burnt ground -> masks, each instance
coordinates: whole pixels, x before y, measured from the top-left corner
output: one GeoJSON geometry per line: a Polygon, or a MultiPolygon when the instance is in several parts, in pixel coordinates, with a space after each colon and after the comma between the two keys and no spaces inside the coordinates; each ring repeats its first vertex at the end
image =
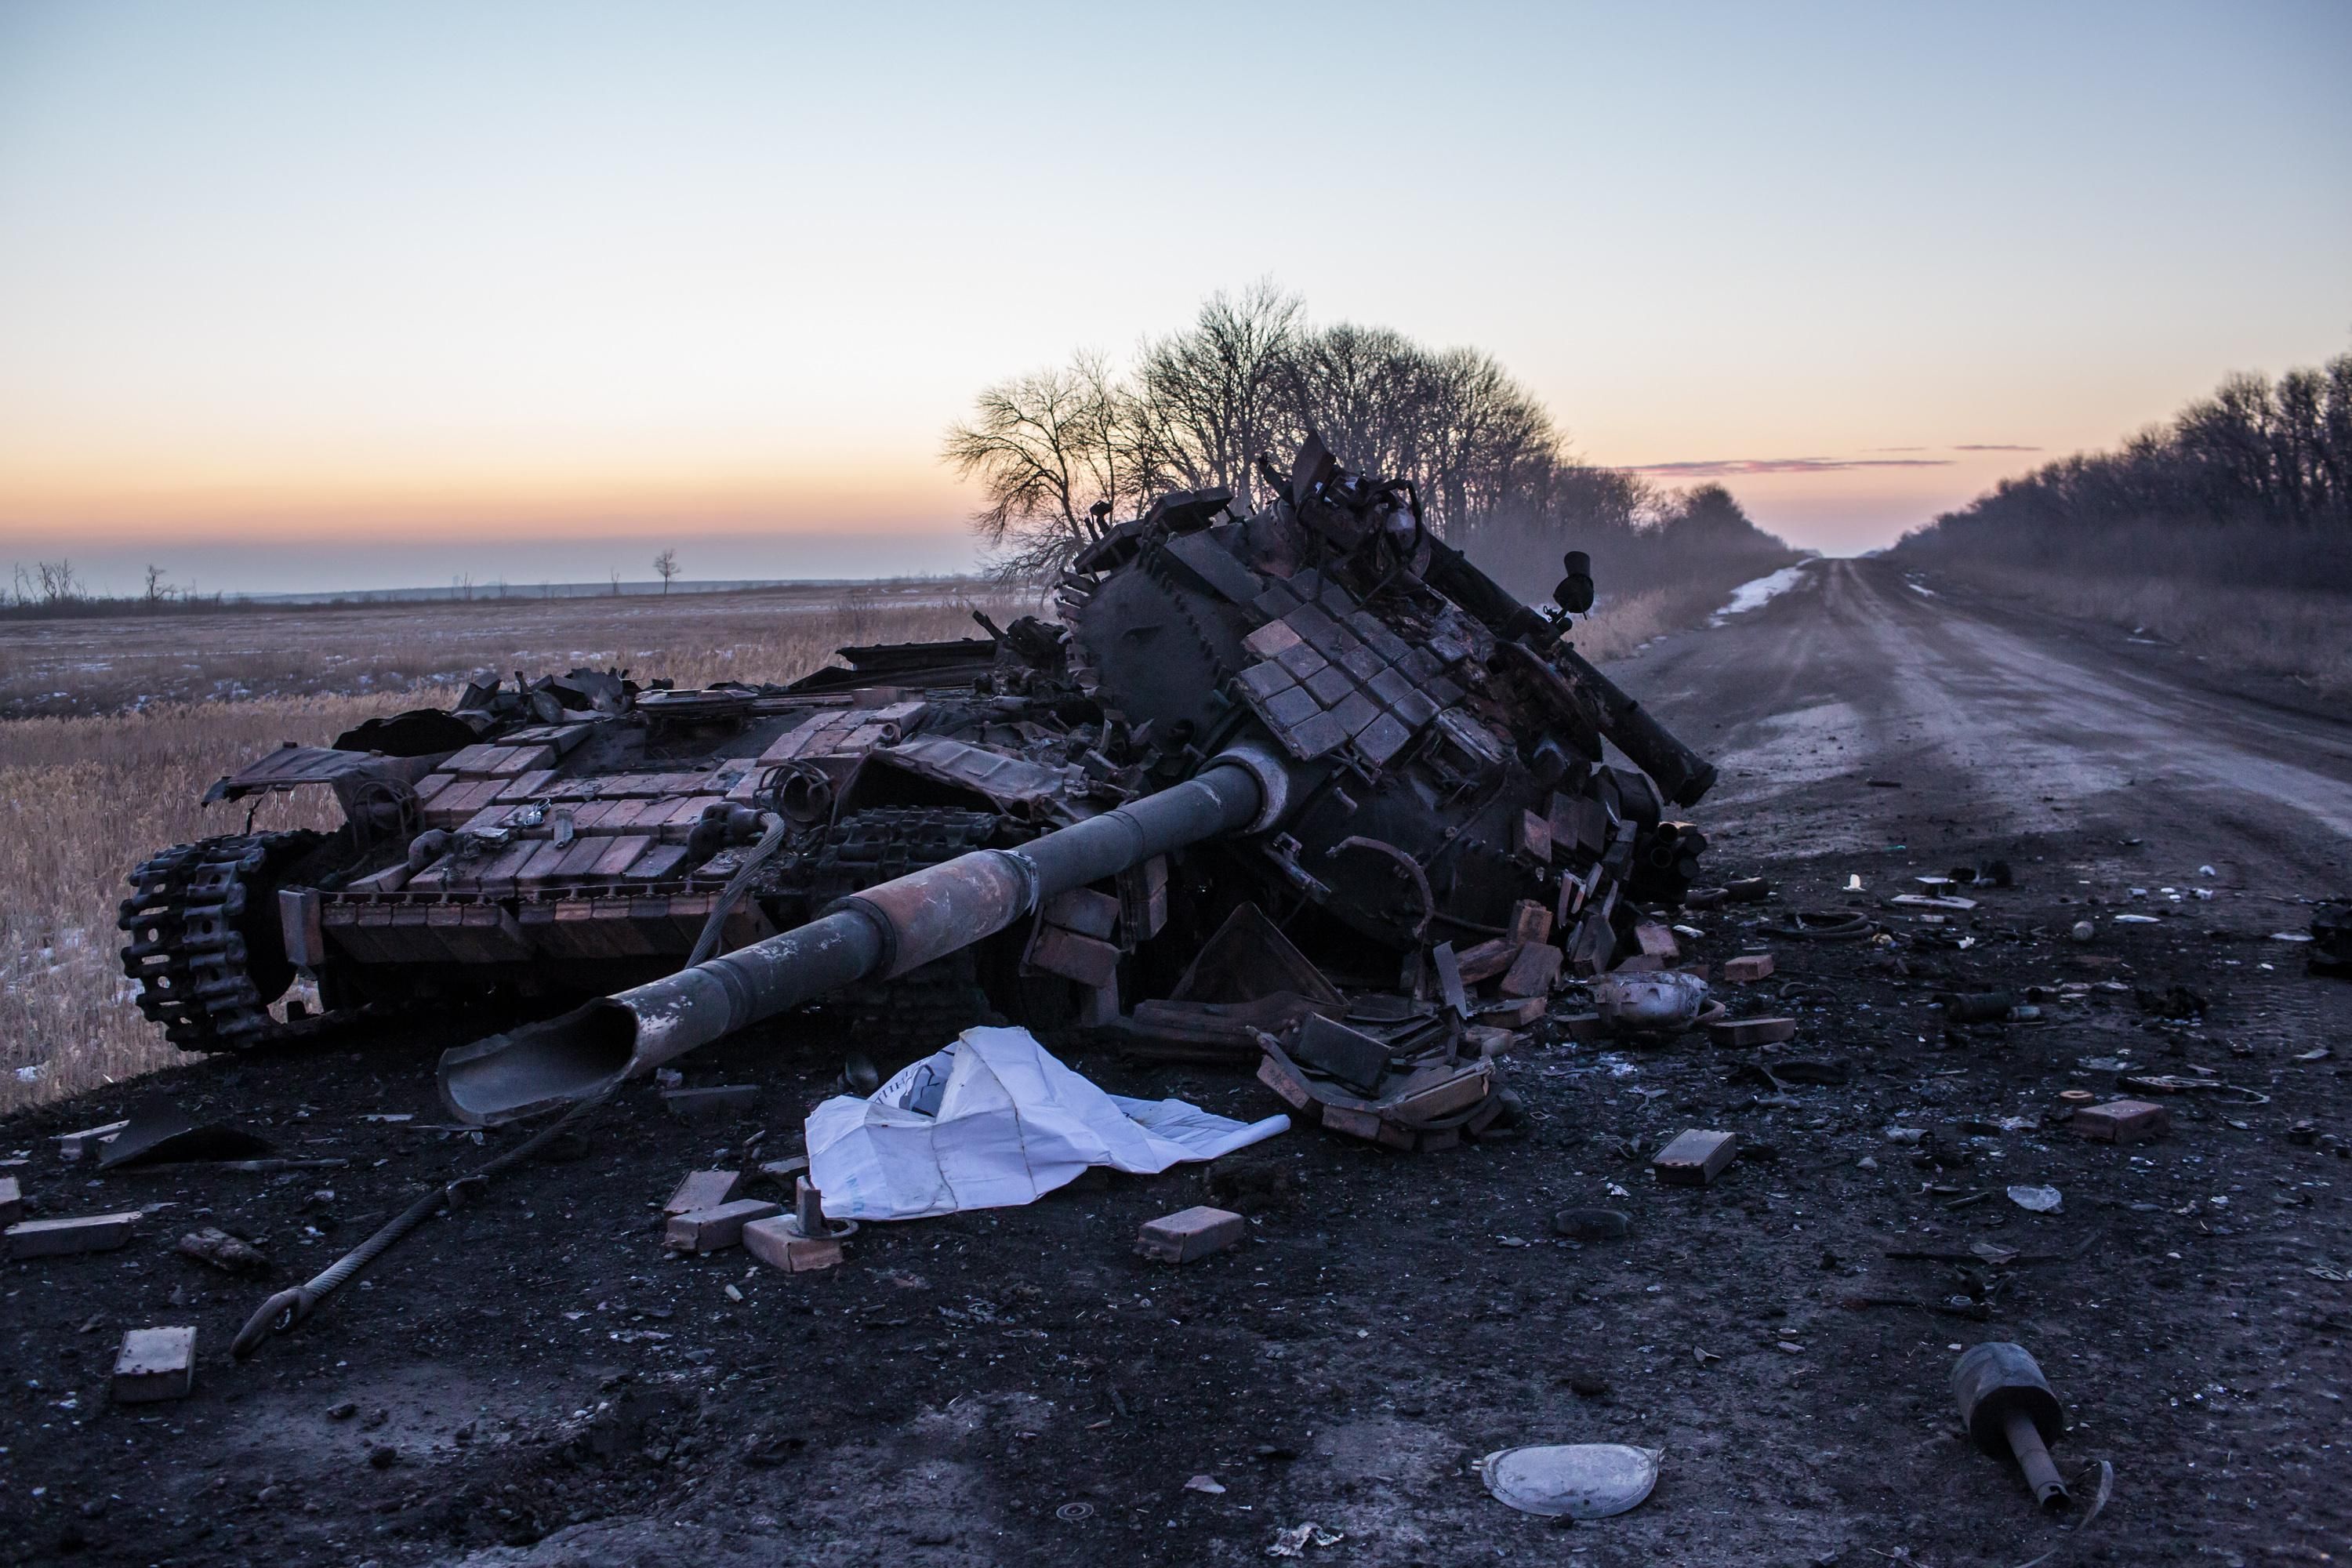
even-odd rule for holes
{"type": "MultiPolygon", "coordinates": [[[[2352,731],[2284,705],[2234,700],[2181,653],[1906,587],[1882,566],[1817,567],[1805,587],[1720,629],[1669,639],[1619,672],[1725,763],[1726,783],[1703,808],[1717,869],[1773,878],[1775,903],[1695,916],[1699,959],[1769,945],[1779,973],[1732,1004],[1801,1019],[1796,1041],[1763,1051],[1528,1042],[1511,1060],[1532,1120],[1523,1138],[1414,1157],[1296,1131],[1208,1173],[1087,1179],[1029,1208],[865,1228],[835,1274],[785,1278],[733,1253],[666,1258],[656,1207],[687,1169],[789,1154],[845,1042],[805,1019],[694,1058],[696,1080],[761,1084],[755,1115],[688,1127],[637,1089],[604,1113],[583,1157],[521,1169],[473,1208],[431,1223],[308,1323],[239,1366],[225,1347],[262,1295],[306,1277],[411,1199],[517,1139],[443,1131],[429,1080],[436,1039],[376,1039],[299,1058],[194,1066],[142,1083],[348,1167],[295,1175],[95,1176],[58,1162],[47,1137],[122,1114],[127,1090],[7,1118],[0,1146],[39,1214],[152,1206],[130,1247],[85,1258],[0,1264],[7,1351],[0,1423],[0,1559],[136,1563],[1188,1563],[1263,1562],[1278,1529],[1311,1520],[1345,1537],[1307,1555],[1331,1563],[1921,1563],[2327,1562],[2352,1552],[2350,1138],[2352,984],[2307,977],[2291,932],[2347,880],[2352,731]],[[2062,1468],[2113,1463],[2114,1500],[2086,1530],[2038,1517],[2014,1475],[1960,1437],[1948,1388],[1956,1347],[1995,1337],[2028,1345],[2071,1410],[2062,1468]],[[1592,1440],[1664,1447],[1658,1490],[1630,1515],[1566,1527],[1507,1510],[1475,1479],[1477,1456],[1510,1443],[1592,1440]],[[2231,1089],[2168,1096],[2173,1133],[2136,1149],[2088,1144],[2063,1129],[2062,1092],[2203,1069],[2231,1089]],[[184,1403],[110,1406],[106,1376],[124,1327],[196,1324],[202,1372],[184,1403]],[[1244,1247],[1177,1269],[1132,1255],[1139,1221],[1213,1196],[1253,1216],[1244,1247]],[[1915,876],[2000,857],[2018,882],[1938,927],[1879,904],[1915,876]],[[1647,1155],[1686,1126],[1736,1130],[1748,1152],[1709,1190],[1659,1188],[1647,1155]],[[173,1254],[175,1237],[205,1222],[247,1235],[275,1260],[268,1279],[236,1281],[173,1254]],[[2047,986],[2040,1020],[1947,1029],[1935,992],[2047,986]],[[1866,910],[1887,942],[1809,944],[1762,933],[1785,910],[1866,910]],[[1629,1238],[1582,1244],[1554,1236],[1555,1210],[1599,1204],[1633,1215],[1629,1238]],[[1769,1089],[1739,1068],[1799,1058],[1848,1063],[1847,1083],[1769,1089]],[[1889,1258],[1981,1242],[2026,1255],[2005,1267],[1889,1258]],[[2058,1186],[2063,1208],[2032,1215],[2004,1195],[2011,1184],[2058,1186]]],[[[1107,1086],[1262,1115],[1272,1097],[1241,1075],[1075,1057],[1107,1086]]]]}

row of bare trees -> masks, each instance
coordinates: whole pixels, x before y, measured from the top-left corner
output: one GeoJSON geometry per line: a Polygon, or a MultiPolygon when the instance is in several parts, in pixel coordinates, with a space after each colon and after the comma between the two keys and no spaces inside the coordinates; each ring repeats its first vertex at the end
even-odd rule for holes
{"type": "Polygon", "coordinates": [[[2352,353],[2315,368],[2294,369],[2273,382],[2251,374],[2228,377],[2211,395],[2189,405],[2169,423],[2143,431],[2114,451],[2073,456],[2002,483],[1966,509],[1938,520],[1938,530],[2086,528],[2117,522],[2270,524],[2352,530],[2352,353]]]}
{"type": "Polygon", "coordinates": [[[1468,549],[1496,531],[1557,537],[1578,530],[1637,527],[1657,499],[1636,478],[1576,462],[1544,405],[1487,354],[1473,349],[1433,350],[1387,328],[1310,324],[1298,297],[1262,283],[1237,294],[1213,295],[1188,328],[1146,342],[1124,371],[1097,353],[1000,383],[980,394],[971,417],[950,428],[943,455],[960,476],[978,482],[985,503],[972,520],[1001,577],[1026,581],[1054,575],[1093,534],[1097,518],[1129,516],[1165,489],[1223,487],[1252,507],[1269,499],[1255,459],[1270,453],[1283,470],[1310,428],[1350,468],[1416,484],[1430,525],[1468,549]]]}

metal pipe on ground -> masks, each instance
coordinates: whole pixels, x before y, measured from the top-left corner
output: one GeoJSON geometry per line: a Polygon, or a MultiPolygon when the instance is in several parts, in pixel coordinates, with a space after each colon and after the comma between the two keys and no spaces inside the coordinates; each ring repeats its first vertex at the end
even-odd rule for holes
{"type": "Polygon", "coordinates": [[[714,1040],[868,976],[894,977],[1002,931],[1053,898],[1192,843],[1275,826],[1293,799],[1288,763],[1263,747],[1244,745],[1222,753],[1193,779],[1006,850],[977,850],[852,895],[805,925],[541,1022],[444,1053],[437,1074],[442,1099],[454,1115],[472,1124],[490,1124],[577,1102],[714,1040]]]}

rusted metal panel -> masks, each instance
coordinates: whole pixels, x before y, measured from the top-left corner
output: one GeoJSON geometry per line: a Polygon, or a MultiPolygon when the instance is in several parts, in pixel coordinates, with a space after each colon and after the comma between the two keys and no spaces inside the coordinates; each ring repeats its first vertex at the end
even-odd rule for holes
{"type": "Polygon", "coordinates": [[[545,791],[556,775],[552,770],[541,768],[518,774],[498,793],[494,799],[504,802],[518,802],[532,798],[545,791]]]}
{"type": "Polygon", "coordinates": [[[610,840],[603,837],[579,837],[572,840],[551,875],[557,879],[569,882],[592,874],[594,865],[610,847],[610,840]]]}
{"type": "Polygon", "coordinates": [[[604,847],[587,874],[601,878],[619,877],[628,870],[632,864],[657,842],[649,836],[625,835],[603,839],[604,847]]]}
{"type": "Polygon", "coordinates": [[[684,845],[663,844],[646,853],[631,863],[625,874],[627,879],[647,881],[656,880],[675,871],[686,858],[688,851],[684,845]]]}
{"type": "Polygon", "coordinates": [[[479,778],[491,774],[499,763],[513,753],[514,748],[502,744],[480,743],[464,748],[446,759],[441,765],[443,769],[465,777],[479,778]]]}
{"type": "Polygon", "coordinates": [[[799,756],[810,739],[827,725],[832,716],[829,712],[820,711],[812,714],[769,743],[759,757],[761,762],[771,763],[792,760],[799,756]]]}
{"type": "Polygon", "coordinates": [[[1099,988],[1116,984],[1120,951],[1115,944],[1048,924],[1039,930],[1028,953],[1027,963],[1034,969],[1066,977],[1086,986],[1099,988]]]}
{"type": "Polygon", "coordinates": [[[599,932],[599,939],[607,950],[619,956],[650,956],[662,951],[635,921],[628,900],[610,897],[594,900],[592,905],[593,921],[599,932]]]}
{"type": "Polygon", "coordinates": [[[1114,934],[1121,910],[1119,899],[1090,889],[1076,889],[1056,897],[1042,911],[1044,919],[1049,923],[1098,941],[1108,941],[1114,934]]]}
{"type": "Polygon", "coordinates": [[[539,842],[529,858],[514,874],[518,888],[526,889],[544,884],[555,874],[557,868],[571,852],[572,846],[557,844],[549,840],[539,842]]]}
{"type": "Polygon", "coordinates": [[[288,960],[305,968],[314,967],[327,956],[321,919],[321,895],[314,889],[283,889],[278,895],[280,925],[288,960]]]}

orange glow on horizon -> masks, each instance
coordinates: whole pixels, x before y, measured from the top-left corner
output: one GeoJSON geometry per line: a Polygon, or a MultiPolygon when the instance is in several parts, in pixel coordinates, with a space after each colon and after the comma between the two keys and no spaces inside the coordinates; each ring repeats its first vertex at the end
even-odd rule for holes
{"type": "Polygon", "coordinates": [[[666,473],[584,464],[564,472],[406,469],[369,473],[189,471],[116,466],[100,473],[0,468],[0,535],[14,541],[169,538],[308,542],[341,531],[441,539],[491,533],[518,538],[543,535],[589,539],[640,534],[649,524],[706,535],[855,531],[886,535],[933,533],[962,525],[971,498],[946,475],[901,462],[782,472],[718,472],[685,466],[666,473]]]}

